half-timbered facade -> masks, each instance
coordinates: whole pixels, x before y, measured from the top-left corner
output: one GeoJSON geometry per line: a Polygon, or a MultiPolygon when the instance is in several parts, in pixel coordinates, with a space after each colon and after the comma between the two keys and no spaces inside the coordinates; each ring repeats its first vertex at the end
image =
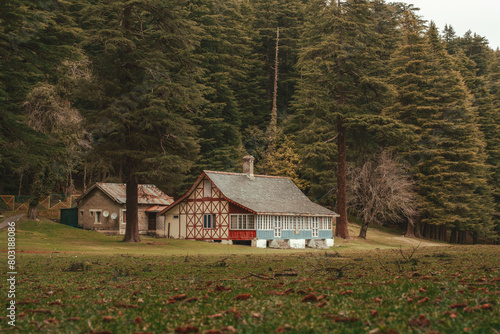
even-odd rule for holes
{"type": "Polygon", "coordinates": [[[169,237],[198,240],[209,240],[225,242],[247,242],[259,247],[273,246],[273,242],[287,245],[294,248],[302,248],[307,245],[313,247],[321,245],[329,246],[333,245],[333,237],[332,226],[336,213],[310,201],[289,178],[254,175],[251,168],[247,173],[233,173],[204,171],[186,194],[160,213],[165,216],[165,235],[169,237]]]}

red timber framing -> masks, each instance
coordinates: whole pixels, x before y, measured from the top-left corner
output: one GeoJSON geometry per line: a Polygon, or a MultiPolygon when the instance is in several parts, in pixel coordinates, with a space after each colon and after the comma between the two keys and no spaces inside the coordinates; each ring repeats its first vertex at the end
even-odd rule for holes
{"type": "Polygon", "coordinates": [[[203,195],[208,195],[204,189],[205,180],[210,180],[206,177],[196,187],[188,197],[179,203],[179,216],[185,216],[186,226],[186,239],[211,240],[229,240],[229,219],[228,210],[229,203],[211,181],[210,181],[211,187],[210,197],[203,195]],[[215,228],[204,228],[204,215],[212,214],[215,222],[215,228]]]}
{"type": "MultiPolygon", "coordinates": [[[[233,230],[229,229],[229,239],[232,240],[252,240],[256,238],[256,230],[233,230]]],[[[254,214],[240,206],[236,205],[232,203],[229,203],[229,218],[231,214],[254,214]]],[[[230,217],[228,220],[229,221],[230,217]]]]}

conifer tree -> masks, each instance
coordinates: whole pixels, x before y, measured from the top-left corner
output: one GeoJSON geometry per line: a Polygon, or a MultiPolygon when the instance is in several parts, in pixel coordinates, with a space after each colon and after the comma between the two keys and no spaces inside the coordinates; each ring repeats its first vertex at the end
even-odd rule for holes
{"type": "MultiPolygon", "coordinates": [[[[205,71],[203,77],[205,86],[204,95],[206,102],[198,113],[193,115],[194,124],[198,126],[198,133],[200,148],[200,156],[193,169],[192,176],[197,177],[202,169],[233,171],[240,166],[240,150],[242,145],[240,131],[241,123],[240,106],[237,99],[238,86],[242,84],[251,66],[250,53],[250,45],[246,44],[247,32],[239,3],[238,1],[197,1],[195,6],[191,6],[191,17],[203,30],[200,43],[194,52],[201,56],[201,65],[205,71]]],[[[191,177],[190,182],[194,181],[191,177]]]]}
{"type": "MultiPolygon", "coordinates": [[[[34,202],[38,192],[32,190],[36,187],[28,186],[44,175],[37,172],[46,166],[48,156],[55,155],[59,149],[58,145],[54,145],[45,134],[35,130],[28,125],[26,111],[22,106],[30,92],[39,82],[55,83],[61,76],[57,69],[62,66],[65,60],[72,59],[76,53],[73,45],[79,32],[70,16],[67,15],[68,3],[34,1],[30,0],[12,1],[8,0],[3,2],[0,14],[0,52],[2,60],[0,66],[0,190],[12,193],[17,185],[19,194],[26,189],[31,192],[34,202]]],[[[40,184],[50,186],[52,183],[41,180],[40,184]]]]}
{"type": "MultiPolygon", "coordinates": [[[[344,238],[349,238],[347,227],[346,182],[346,158],[347,153],[346,142],[348,134],[361,123],[368,124],[379,117],[386,98],[387,85],[375,75],[383,62],[379,53],[383,43],[377,31],[374,13],[368,1],[360,0],[337,1],[339,2],[311,1],[308,14],[309,19],[303,37],[304,45],[302,46],[298,65],[303,78],[299,83],[297,98],[297,108],[301,115],[297,120],[307,119],[306,131],[315,131],[317,122],[322,123],[321,131],[326,127],[330,137],[337,141],[337,211],[340,215],[337,222],[335,235],[344,238]]],[[[323,143],[327,142],[330,138],[324,138],[323,143]]]]}
{"type": "Polygon", "coordinates": [[[127,185],[127,222],[124,241],[139,241],[137,213],[138,183],[142,181],[164,181],[170,191],[181,182],[183,176],[190,168],[198,150],[194,138],[194,128],[184,114],[195,111],[203,101],[199,81],[201,70],[193,52],[199,41],[197,36],[202,32],[187,18],[188,13],[185,9],[188,2],[183,0],[164,2],[155,0],[123,1],[112,0],[104,2],[94,2],[82,9],[82,25],[86,31],[85,51],[93,65],[94,91],[90,92],[86,110],[86,117],[96,125],[93,132],[97,144],[94,153],[112,162],[115,175],[119,175],[127,185]]]}
{"type": "Polygon", "coordinates": [[[431,24],[425,36],[423,34],[423,27],[412,12],[407,12],[402,23],[404,38],[393,60],[392,80],[398,91],[397,103],[386,111],[399,119],[414,126],[420,139],[410,151],[408,158],[413,165],[416,183],[421,202],[421,221],[425,226],[424,233],[428,236],[442,239],[446,238],[446,227],[458,230],[463,241],[466,230],[486,232],[490,227],[488,206],[491,202],[486,190],[484,155],[484,143],[476,125],[470,97],[461,76],[455,69],[455,64],[444,48],[434,24],[431,24]],[[486,205],[481,213],[481,202],[486,205]]]}
{"type": "MultiPolygon", "coordinates": [[[[500,117],[494,101],[494,88],[497,83],[490,74],[493,69],[494,72],[494,59],[490,59],[491,51],[487,47],[485,39],[475,34],[467,33],[464,38],[458,39],[460,47],[454,56],[455,56],[458,69],[463,77],[466,85],[473,96],[472,104],[475,110],[477,124],[484,137],[485,145],[486,162],[490,170],[488,178],[490,189],[493,193],[497,192],[500,186],[498,175],[499,174],[500,140],[500,117]],[[482,67],[489,63],[486,69],[482,67]]],[[[499,224],[499,219],[497,215],[494,215],[495,224],[499,224]]],[[[498,202],[497,200],[496,211],[498,213],[498,202]]]]}

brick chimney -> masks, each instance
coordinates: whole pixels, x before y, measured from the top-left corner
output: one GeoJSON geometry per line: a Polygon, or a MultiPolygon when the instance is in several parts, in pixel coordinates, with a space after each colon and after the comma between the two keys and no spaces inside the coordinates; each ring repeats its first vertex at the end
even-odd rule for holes
{"type": "Polygon", "coordinates": [[[249,155],[248,155],[244,157],[243,158],[243,173],[246,173],[248,177],[252,179],[254,176],[254,166],[253,168],[254,160],[255,160],[253,156],[249,155]]]}

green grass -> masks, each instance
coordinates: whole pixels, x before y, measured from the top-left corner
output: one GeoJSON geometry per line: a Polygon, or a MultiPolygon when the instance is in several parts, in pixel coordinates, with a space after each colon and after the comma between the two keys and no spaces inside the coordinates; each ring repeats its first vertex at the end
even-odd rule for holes
{"type": "MultiPolygon", "coordinates": [[[[141,244],[122,244],[119,237],[111,237],[45,222],[24,221],[18,227],[17,280],[16,285],[17,319],[15,333],[172,333],[176,332],[225,333],[274,333],[493,333],[500,331],[499,291],[500,279],[499,269],[500,255],[499,246],[452,246],[441,244],[437,247],[416,247],[421,241],[404,242],[408,248],[387,244],[401,237],[369,229],[368,241],[354,239],[326,251],[310,250],[262,250],[250,247],[221,245],[202,242],[145,238],[141,244]]],[[[10,329],[4,316],[0,323],[1,329],[10,329]]],[[[2,231],[0,236],[3,245],[6,234],[2,231]]],[[[8,288],[3,282],[1,288],[4,292],[8,288]]]]}
{"type": "MultiPolygon", "coordinates": [[[[284,250],[262,249],[246,246],[226,245],[196,241],[159,238],[141,236],[142,243],[122,243],[122,236],[108,236],[97,232],[73,228],[45,220],[37,221],[23,219],[16,225],[17,241],[17,250],[21,252],[70,252],[84,254],[119,254],[142,255],[192,255],[203,254],[207,255],[230,254],[283,254],[284,250]]],[[[359,227],[354,224],[349,224],[350,239],[345,241],[336,237],[334,251],[353,250],[384,249],[390,248],[443,245],[440,243],[421,239],[405,238],[400,235],[382,231],[372,228],[368,230],[367,240],[357,238],[359,227]]],[[[314,252],[318,250],[288,250],[287,253],[300,252],[314,252]]],[[[4,231],[0,231],[0,238],[5,239],[4,231]]]]}

